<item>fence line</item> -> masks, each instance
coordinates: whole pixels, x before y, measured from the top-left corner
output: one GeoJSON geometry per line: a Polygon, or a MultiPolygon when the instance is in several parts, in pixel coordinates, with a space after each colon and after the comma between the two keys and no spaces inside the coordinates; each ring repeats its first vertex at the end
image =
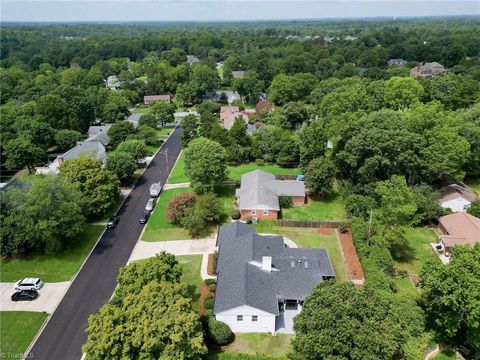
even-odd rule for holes
{"type": "Polygon", "coordinates": [[[330,228],[334,229],[343,226],[350,228],[350,223],[346,222],[334,221],[311,221],[291,220],[277,220],[276,223],[278,226],[291,227],[298,227],[321,228],[330,228]]]}

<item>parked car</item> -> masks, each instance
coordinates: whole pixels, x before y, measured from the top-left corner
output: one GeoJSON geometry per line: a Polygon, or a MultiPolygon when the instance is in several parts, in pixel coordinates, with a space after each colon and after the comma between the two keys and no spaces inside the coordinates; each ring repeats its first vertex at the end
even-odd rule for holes
{"type": "Polygon", "coordinates": [[[296,176],[296,181],[305,181],[305,176],[302,174],[300,174],[296,176]]]}
{"type": "Polygon", "coordinates": [[[14,286],[15,290],[39,290],[44,284],[41,279],[37,278],[25,278],[25,279],[17,281],[14,286]]]}
{"type": "Polygon", "coordinates": [[[162,190],[162,186],[160,182],[156,183],[152,183],[150,187],[150,196],[153,197],[158,197],[160,194],[162,190]]]}
{"type": "Polygon", "coordinates": [[[156,198],[150,198],[147,203],[145,209],[146,210],[151,212],[154,208],[156,203],[156,198]]]}
{"type": "Polygon", "coordinates": [[[144,212],[142,214],[139,219],[139,223],[141,224],[145,224],[147,222],[150,215],[150,211],[146,210],[144,210],[144,212]]]}
{"type": "Polygon", "coordinates": [[[116,216],[114,216],[110,218],[107,223],[107,227],[108,229],[112,229],[116,227],[120,219],[120,217],[116,216]]]}
{"type": "Polygon", "coordinates": [[[14,293],[11,297],[11,301],[30,301],[35,300],[38,296],[38,292],[35,290],[22,290],[14,293]]]}

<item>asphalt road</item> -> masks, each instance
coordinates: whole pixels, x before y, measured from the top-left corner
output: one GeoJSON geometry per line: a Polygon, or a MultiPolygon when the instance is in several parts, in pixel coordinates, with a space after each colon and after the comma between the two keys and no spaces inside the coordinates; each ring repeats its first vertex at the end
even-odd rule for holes
{"type": "Polygon", "coordinates": [[[139,224],[138,220],[149,198],[149,187],[151,183],[160,181],[164,184],[181,150],[181,136],[182,130],[180,125],[163,145],[135,186],[117,214],[122,218],[116,228],[112,230],[107,230],[94,249],[34,345],[28,358],[40,360],[78,360],[82,357],[81,346],[85,343],[87,336],[85,332],[88,316],[96,312],[104,304],[108,302],[116,286],[116,279],[119,268],[126,264],[144,226],[139,224]],[[167,164],[165,151],[168,155],[168,168],[167,164]]]}

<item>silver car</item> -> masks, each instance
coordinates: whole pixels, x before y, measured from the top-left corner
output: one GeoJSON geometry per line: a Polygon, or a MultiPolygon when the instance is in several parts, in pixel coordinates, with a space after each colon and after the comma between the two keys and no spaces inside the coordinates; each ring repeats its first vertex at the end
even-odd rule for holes
{"type": "Polygon", "coordinates": [[[38,290],[43,287],[44,284],[41,279],[37,278],[25,278],[25,279],[17,281],[14,286],[15,290],[38,290]]]}
{"type": "Polygon", "coordinates": [[[156,203],[156,199],[154,198],[150,198],[147,203],[145,209],[146,210],[151,212],[155,206],[156,203]]]}

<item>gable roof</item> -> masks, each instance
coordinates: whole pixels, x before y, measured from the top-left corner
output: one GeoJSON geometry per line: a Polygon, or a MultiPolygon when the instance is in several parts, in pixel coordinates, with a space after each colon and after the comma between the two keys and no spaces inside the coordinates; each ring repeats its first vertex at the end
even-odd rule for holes
{"type": "Polygon", "coordinates": [[[264,236],[256,234],[254,228],[241,222],[235,222],[221,227],[219,231],[217,242],[219,249],[217,268],[217,288],[215,294],[215,300],[214,313],[218,313],[244,305],[250,306],[278,316],[278,301],[282,299],[305,299],[317,284],[323,281],[323,277],[331,277],[335,275],[326,249],[301,249],[285,248],[282,236],[264,236]],[[262,259],[265,255],[272,258],[272,271],[262,270],[262,259]]]}
{"type": "Polygon", "coordinates": [[[442,190],[440,198],[441,203],[451,200],[455,199],[462,198],[471,202],[472,202],[478,199],[478,196],[470,189],[457,184],[451,184],[442,190]]]}
{"type": "Polygon", "coordinates": [[[447,235],[443,235],[442,239],[446,247],[452,247],[456,245],[472,245],[475,243],[480,241],[480,219],[464,212],[456,213],[440,217],[439,222],[442,227],[447,231],[447,235]]]}
{"type": "Polygon", "coordinates": [[[305,196],[305,187],[304,182],[292,180],[276,180],[275,176],[261,170],[255,170],[241,176],[241,187],[236,192],[237,197],[239,197],[239,209],[252,210],[252,209],[265,210],[280,210],[278,196],[291,196],[289,197],[305,196]]]}
{"type": "Polygon", "coordinates": [[[243,78],[245,74],[245,71],[232,71],[232,74],[234,78],[243,78]]]}
{"type": "Polygon", "coordinates": [[[102,125],[90,126],[87,133],[88,133],[89,136],[95,135],[101,132],[106,133],[107,133],[110,128],[111,128],[113,124],[106,124],[102,125]]]}

